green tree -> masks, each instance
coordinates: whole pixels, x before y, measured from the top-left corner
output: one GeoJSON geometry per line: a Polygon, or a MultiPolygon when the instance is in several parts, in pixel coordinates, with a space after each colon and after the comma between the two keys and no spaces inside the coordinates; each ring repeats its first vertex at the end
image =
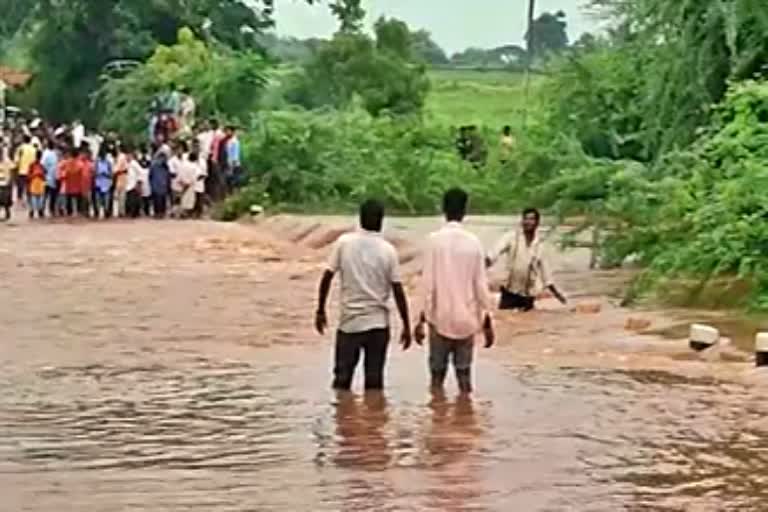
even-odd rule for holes
{"type": "Polygon", "coordinates": [[[252,51],[240,51],[219,48],[214,50],[211,46],[195,36],[190,29],[182,28],[177,38],[178,43],[170,46],[159,45],[148,60],[123,77],[104,77],[105,81],[96,98],[106,114],[101,121],[102,126],[126,134],[140,134],[145,130],[147,109],[153,98],[172,83],[187,87],[196,99],[200,115],[222,114],[228,119],[247,121],[253,111],[257,107],[260,94],[266,84],[265,73],[267,64],[260,54],[252,51]]]}
{"type": "Polygon", "coordinates": [[[426,63],[433,66],[447,65],[449,60],[445,52],[433,39],[431,34],[425,30],[419,30],[411,33],[411,49],[414,56],[426,63]]]}
{"type": "Polygon", "coordinates": [[[318,108],[323,106],[342,107],[359,98],[364,108],[373,116],[378,116],[386,112],[399,115],[416,114],[421,112],[430,87],[424,64],[414,57],[411,42],[411,33],[407,25],[399,20],[382,18],[375,23],[375,40],[360,31],[339,30],[330,41],[322,44],[311,61],[306,64],[302,73],[294,78],[288,87],[287,100],[311,108],[318,108]]]}
{"type": "Polygon", "coordinates": [[[532,53],[532,58],[541,58],[553,53],[560,53],[568,47],[568,43],[566,15],[562,10],[555,13],[545,12],[535,19],[530,30],[526,35],[526,39],[529,43],[529,47],[532,53]]]}
{"type": "Polygon", "coordinates": [[[157,44],[172,45],[180,28],[188,27],[198,36],[217,41],[226,46],[242,49],[254,44],[254,36],[272,24],[273,0],[130,0],[28,0],[24,2],[10,2],[8,6],[18,10],[3,10],[15,14],[12,18],[4,18],[4,22],[29,26],[33,32],[28,54],[38,76],[27,99],[49,117],[63,119],[88,115],[94,122],[100,114],[92,109],[92,93],[100,87],[99,78],[105,65],[114,60],[123,59],[142,61],[151,55],[157,44]]]}
{"type": "Polygon", "coordinates": [[[362,28],[362,26],[366,13],[362,5],[361,0],[337,0],[329,6],[332,12],[338,19],[340,23],[340,31],[345,33],[354,32],[359,32],[362,28]]]}

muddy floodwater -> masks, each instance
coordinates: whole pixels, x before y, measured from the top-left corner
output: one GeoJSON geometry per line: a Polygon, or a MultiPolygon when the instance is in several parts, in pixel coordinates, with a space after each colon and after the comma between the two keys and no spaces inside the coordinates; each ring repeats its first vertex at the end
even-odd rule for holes
{"type": "MultiPolygon", "coordinates": [[[[768,379],[752,368],[749,356],[709,359],[689,354],[683,340],[640,332],[665,332],[684,318],[666,312],[621,310],[616,297],[626,275],[587,271],[588,255],[577,252],[556,255],[557,279],[573,299],[570,308],[543,299],[540,310],[528,315],[498,315],[499,345],[491,351],[478,349],[475,396],[460,399],[451,380],[444,397],[426,391],[426,354],[420,347],[405,354],[392,347],[386,393],[337,395],[329,389],[332,343],[311,332],[315,287],[329,246],[346,220],[279,218],[256,225],[161,222],[0,225],[0,512],[233,511],[768,511],[768,379]]],[[[395,220],[389,225],[411,285],[415,280],[419,239],[439,222],[434,219],[395,220]]],[[[489,244],[510,219],[476,219],[471,225],[489,244]]]]}

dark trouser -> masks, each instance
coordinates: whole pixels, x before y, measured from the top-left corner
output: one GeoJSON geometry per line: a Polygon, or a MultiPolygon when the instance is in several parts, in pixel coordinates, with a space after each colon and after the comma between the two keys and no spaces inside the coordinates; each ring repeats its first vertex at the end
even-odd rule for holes
{"type": "Polygon", "coordinates": [[[27,197],[28,187],[28,180],[26,175],[20,175],[20,174],[16,176],[16,181],[17,201],[26,201],[27,197]]]}
{"type": "Polygon", "coordinates": [[[111,205],[110,192],[106,191],[101,191],[95,190],[94,209],[95,217],[98,218],[103,214],[104,218],[108,218],[111,217],[110,208],[111,205]]]}
{"type": "Polygon", "coordinates": [[[82,211],[84,202],[81,194],[67,194],[66,199],[66,209],[67,215],[72,216],[82,211]]]}
{"type": "Polygon", "coordinates": [[[506,288],[501,288],[501,297],[499,307],[500,310],[520,310],[526,312],[533,310],[535,305],[535,297],[529,297],[510,292],[506,288]]]}
{"type": "Polygon", "coordinates": [[[141,208],[143,212],[144,216],[145,216],[149,217],[151,214],[152,198],[153,197],[150,196],[146,197],[141,197],[141,208]]]}
{"type": "Polygon", "coordinates": [[[167,195],[159,194],[153,194],[152,198],[154,213],[155,218],[163,218],[166,216],[168,203],[168,199],[167,195]]]}
{"type": "Polygon", "coordinates": [[[138,218],[140,214],[142,201],[139,190],[133,189],[135,190],[128,191],[126,195],[126,215],[130,218],[138,218]]]}
{"type": "Polygon", "coordinates": [[[341,331],[337,332],[335,352],[335,363],[333,388],[339,390],[350,390],[354,373],[360,358],[361,352],[365,353],[364,367],[365,375],[365,390],[379,390],[384,388],[384,372],[390,335],[389,329],[376,329],[359,333],[345,333],[341,331]]]}
{"type": "Polygon", "coordinates": [[[196,195],[195,206],[193,212],[193,216],[198,219],[202,217],[204,207],[205,197],[204,193],[197,192],[196,195]]]}
{"type": "Polygon", "coordinates": [[[429,363],[433,388],[441,388],[445,380],[450,362],[452,362],[455,369],[456,375],[460,390],[467,393],[472,392],[471,377],[471,370],[474,352],[474,337],[458,340],[445,337],[438,333],[434,326],[430,326],[429,349],[429,363]]]}
{"type": "Polygon", "coordinates": [[[57,208],[59,192],[58,191],[58,187],[54,187],[46,186],[46,201],[48,206],[49,212],[52,217],[58,214],[57,208]]]}

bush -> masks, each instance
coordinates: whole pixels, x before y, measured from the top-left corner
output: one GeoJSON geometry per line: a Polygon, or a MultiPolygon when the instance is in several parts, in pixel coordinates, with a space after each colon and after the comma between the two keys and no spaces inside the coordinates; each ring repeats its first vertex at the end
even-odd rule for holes
{"type": "Polygon", "coordinates": [[[493,166],[478,171],[459,159],[453,145],[453,134],[447,127],[427,125],[413,119],[383,117],[373,118],[364,112],[354,111],[326,113],[281,111],[265,113],[241,139],[248,141],[245,160],[249,167],[250,184],[229,204],[242,215],[250,204],[241,198],[266,193],[272,207],[306,210],[350,210],[366,198],[375,197],[384,201],[392,211],[408,214],[433,214],[438,212],[442,193],[451,186],[463,186],[472,196],[473,212],[503,211],[513,209],[514,183],[508,175],[509,170],[493,166]]]}

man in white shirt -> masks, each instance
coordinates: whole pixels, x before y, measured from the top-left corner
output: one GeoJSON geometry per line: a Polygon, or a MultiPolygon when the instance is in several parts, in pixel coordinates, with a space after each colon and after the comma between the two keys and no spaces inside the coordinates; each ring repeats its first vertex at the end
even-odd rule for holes
{"type": "Polygon", "coordinates": [[[142,206],[142,177],[144,170],[133,151],[129,150],[126,154],[128,165],[126,176],[126,212],[128,217],[133,218],[139,218],[142,206]]]}
{"type": "Polygon", "coordinates": [[[443,388],[450,360],[452,360],[460,391],[465,394],[472,392],[471,369],[473,361],[474,337],[483,331],[486,341],[486,348],[493,346],[495,339],[490,313],[491,303],[485,264],[485,251],[478,238],[463,228],[462,222],[466,214],[468,194],[460,189],[451,189],[444,195],[443,208],[447,222],[443,228],[430,235],[424,255],[420,304],[422,312],[415,334],[416,342],[422,341],[426,337],[425,326],[429,324],[429,361],[433,390],[440,392],[443,388]]]}
{"type": "Polygon", "coordinates": [[[401,342],[403,349],[407,350],[411,344],[410,324],[407,301],[400,277],[398,255],[393,246],[381,236],[384,214],[384,208],[379,202],[370,200],[362,204],[360,210],[360,230],[342,236],[336,243],[320,285],[318,310],[316,316],[316,329],[323,335],[327,327],[326,304],[335,273],[341,274],[341,304],[340,321],[336,337],[334,379],[333,386],[335,390],[346,391],[350,390],[355,371],[362,351],[365,355],[365,390],[381,390],[384,386],[384,370],[390,338],[390,313],[388,303],[393,294],[403,323],[401,342]]]}
{"type": "Polygon", "coordinates": [[[501,292],[501,299],[499,308],[503,310],[520,310],[526,312],[534,309],[537,294],[544,289],[548,289],[561,303],[566,304],[567,300],[554,283],[546,259],[543,243],[538,235],[538,230],[540,223],[540,212],[532,207],[524,211],[522,217],[521,228],[505,235],[496,245],[488,257],[486,263],[489,267],[495,264],[502,256],[506,256],[507,277],[501,292]]]}

